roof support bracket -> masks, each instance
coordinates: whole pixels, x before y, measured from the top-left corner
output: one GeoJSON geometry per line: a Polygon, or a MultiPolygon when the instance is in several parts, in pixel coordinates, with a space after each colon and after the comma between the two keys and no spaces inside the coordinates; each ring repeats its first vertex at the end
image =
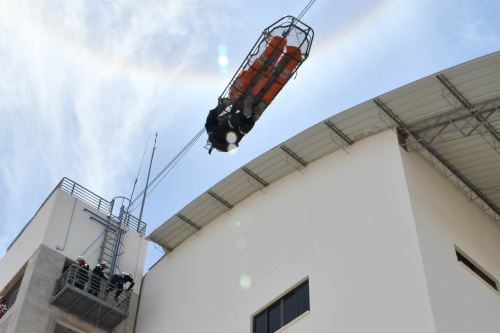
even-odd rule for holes
{"type": "Polygon", "coordinates": [[[264,180],[252,171],[246,167],[242,167],[241,170],[251,177],[263,186],[266,187],[270,184],[264,180]]]}
{"type": "Polygon", "coordinates": [[[198,225],[190,219],[180,213],[176,215],[177,217],[191,226],[196,229],[199,230],[201,229],[201,226],[198,225]]]}
{"type": "MultiPolygon", "coordinates": [[[[355,142],[351,139],[337,127],[330,121],[328,120],[323,123],[328,127],[339,137],[348,145],[351,145],[355,142]]],[[[345,146],[339,145],[343,148],[345,148],[345,146]]]]}
{"type": "MultiPolygon", "coordinates": [[[[441,83],[454,97],[462,106],[466,108],[482,127],[496,140],[497,144],[500,143],[500,134],[483,116],[471,102],[465,98],[461,92],[442,74],[438,74],[436,77],[441,83]]],[[[500,147],[497,145],[493,146],[497,151],[500,147]]]]}
{"type": "Polygon", "coordinates": [[[229,209],[232,209],[233,207],[233,205],[232,205],[227,201],[212,191],[208,191],[207,194],[208,194],[222,204],[229,209]]]}
{"type": "Polygon", "coordinates": [[[419,151],[428,153],[428,157],[423,154],[434,166],[437,162],[442,168],[441,172],[446,175],[451,175],[460,183],[464,185],[459,187],[471,200],[477,204],[492,216],[493,216],[496,221],[500,221],[500,209],[485,195],[435,149],[428,143],[419,137],[417,133],[409,128],[393,111],[378,98],[375,98],[373,101],[381,110],[389,116],[398,127],[398,131],[405,131],[408,135],[405,144],[409,141],[413,144],[422,148],[419,151]],[[471,196],[468,192],[474,192],[475,196],[471,196]]]}
{"type": "MultiPolygon", "coordinates": [[[[470,112],[467,108],[461,106],[448,112],[417,121],[408,125],[423,140],[429,144],[447,142],[477,134],[482,136],[496,151],[500,153],[500,143],[490,136],[488,136],[484,128],[470,112]]],[[[492,120],[495,121],[500,118],[500,99],[499,97],[481,102],[475,105],[476,115],[480,115],[484,120],[488,121],[492,120]]]]}
{"type": "Polygon", "coordinates": [[[305,167],[309,164],[307,162],[300,157],[285,145],[281,145],[280,148],[290,157],[297,162],[303,167],[305,167]]]}

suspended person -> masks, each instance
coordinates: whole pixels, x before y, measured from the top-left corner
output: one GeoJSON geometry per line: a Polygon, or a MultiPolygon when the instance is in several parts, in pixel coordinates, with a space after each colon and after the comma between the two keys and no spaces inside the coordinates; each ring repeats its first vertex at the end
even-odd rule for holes
{"type": "Polygon", "coordinates": [[[106,281],[107,279],[106,275],[104,274],[104,270],[108,268],[108,267],[107,263],[103,261],[101,264],[96,265],[93,270],[92,273],[89,291],[89,293],[95,296],[99,296],[101,288],[101,281],[104,280],[106,281]]]}
{"type": "Polygon", "coordinates": [[[89,266],[83,256],[79,256],[77,257],[77,261],[78,269],[76,275],[75,287],[76,287],[83,290],[85,286],[89,279],[89,270],[90,270],[89,266]]]}
{"type": "Polygon", "coordinates": [[[122,272],[122,273],[112,275],[112,277],[110,278],[108,286],[106,290],[107,293],[112,292],[115,288],[116,286],[116,292],[114,298],[117,302],[120,295],[123,291],[124,285],[125,283],[129,283],[127,290],[128,291],[132,290],[135,284],[135,282],[131,274],[129,273],[122,272]]]}
{"type": "Polygon", "coordinates": [[[8,310],[8,305],[7,307],[6,301],[4,296],[0,296],[0,318],[1,318],[6,314],[8,310]]]}
{"type": "Polygon", "coordinates": [[[303,62],[308,58],[314,35],[313,29],[299,20],[314,2],[314,0],[301,12],[298,18],[286,16],[266,28],[245,59],[238,72],[220,97],[218,106],[209,112],[206,120],[205,127],[209,137],[210,153],[214,148],[225,153],[238,145],[241,140],[253,127],[255,123],[303,62]],[[228,100],[227,105],[221,105],[221,100],[228,100]],[[224,112],[230,104],[231,109],[224,112]],[[289,36],[293,36],[292,40],[288,40],[289,36]]]}
{"type": "Polygon", "coordinates": [[[215,148],[220,151],[227,152],[237,147],[244,136],[250,132],[261,113],[251,109],[252,99],[250,95],[245,101],[243,109],[221,115],[223,112],[227,104],[227,100],[222,100],[215,109],[210,110],[206,120],[205,126],[211,145],[209,153],[215,148]]]}

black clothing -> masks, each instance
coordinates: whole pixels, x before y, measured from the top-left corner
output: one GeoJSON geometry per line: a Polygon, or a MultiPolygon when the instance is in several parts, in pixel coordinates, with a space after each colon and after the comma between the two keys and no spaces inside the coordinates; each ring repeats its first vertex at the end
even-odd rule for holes
{"type": "Polygon", "coordinates": [[[115,286],[117,290],[115,294],[115,299],[118,299],[119,295],[122,293],[123,289],[125,283],[129,283],[129,285],[127,289],[127,292],[131,290],[135,284],[134,280],[130,275],[121,273],[123,274],[115,274],[111,277],[109,281],[111,284],[108,285],[107,292],[110,292],[114,290],[115,286]]]}
{"type": "Polygon", "coordinates": [[[5,301],[1,303],[0,304],[0,318],[1,318],[7,313],[8,309],[7,305],[6,305],[5,301]]]}
{"type": "Polygon", "coordinates": [[[77,265],[79,266],[76,275],[75,287],[76,287],[83,290],[85,286],[89,279],[89,265],[85,262],[82,264],[77,265]]]}
{"type": "Polygon", "coordinates": [[[93,268],[93,273],[91,277],[91,281],[89,291],[89,293],[93,294],[94,296],[98,296],[100,293],[101,283],[101,279],[103,279],[108,280],[103,271],[105,268],[100,265],[96,265],[94,269],[93,268]]]}
{"type": "Polygon", "coordinates": [[[214,109],[210,110],[206,120],[205,126],[208,136],[213,148],[215,148],[220,151],[226,152],[230,150],[230,145],[233,144],[237,147],[241,140],[253,127],[256,120],[253,115],[246,117],[242,111],[237,111],[231,114],[226,113],[221,117],[219,117],[221,112],[220,107],[218,106],[214,109]],[[235,137],[235,142],[228,142],[227,137],[230,132],[234,133],[235,137]]]}

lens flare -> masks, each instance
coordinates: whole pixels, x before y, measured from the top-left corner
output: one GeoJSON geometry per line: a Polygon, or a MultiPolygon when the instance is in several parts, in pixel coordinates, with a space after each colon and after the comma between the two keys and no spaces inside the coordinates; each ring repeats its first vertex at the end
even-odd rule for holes
{"type": "Polygon", "coordinates": [[[219,55],[218,60],[219,65],[222,67],[227,67],[228,63],[228,57],[225,55],[219,55]]]}
{"type": "Polygon", "coordinates": [[[219,44],[218,47],[218,51],[219,55],[227,55],[227,46],[224,44],[219,44]]]}
{"type": "Polygon", "coordinates": [[[237,140],[237,136],[234,132],[230,131],[226,134],[226,142],[228,142],[230,144],[235,144],[237,140]]]}
{"type": "Polygon", "coordinates": [[[239,283],[240,283],[240,287],[245,290],[250,288],[251,286],[251,280],[250,276],[246,275],[241,275],[239,283]]]}
{"type": "Polygon", "coordinates": [[[229,62],[227,54],[227,46],[223,44],[219,44],[217,49],[218,51],[218,62],[220,73],[225,76],[228,72],[228,64],[229,62]]]}
{"type": "Polygon", "coordinates": [[[238,146],[235,144],[229,144],[228,147],[228,152],[231,154],[235,154],[238,150],[238,146]]]}

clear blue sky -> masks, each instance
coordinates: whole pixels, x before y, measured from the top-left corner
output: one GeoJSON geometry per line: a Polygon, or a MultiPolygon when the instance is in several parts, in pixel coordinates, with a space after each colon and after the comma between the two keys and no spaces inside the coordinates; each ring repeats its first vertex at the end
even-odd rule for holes
{"type": "MultiPolygon", "coordinates": [[[[158,130],[159,136],[153,174],[157,173],[203,126],[207,112],[215,103],[231,76],[264,28],[285,14],[297,15],[308,1],[226,1],[212,0],[122,1],[6,0],[0,2],[0,176],[0,256],[61,178],[65,175],[108,199],[118,195],[129,196],[147,140],[158,130]],[[226,75],[218,62],[220,44],[227,49],[228,65],[226,75]]],[[[204,148],[206,134],[149,197],[144,217],[151,231],[216,182],[237,168],[293,135],[338,112],[437,71],[498,50],[500,45],[500,2],[493,0],[384,0],[336,1],[318,0],[302,20],[314,27],[316,33],[310,57],[267,110],[235,154],[208,154],[204,148]]],[[[150,245],[146,266],[150,266],[162,253],[150,245]]],[[[139,180],[144,185],[146,164],[139,180]]]]}

